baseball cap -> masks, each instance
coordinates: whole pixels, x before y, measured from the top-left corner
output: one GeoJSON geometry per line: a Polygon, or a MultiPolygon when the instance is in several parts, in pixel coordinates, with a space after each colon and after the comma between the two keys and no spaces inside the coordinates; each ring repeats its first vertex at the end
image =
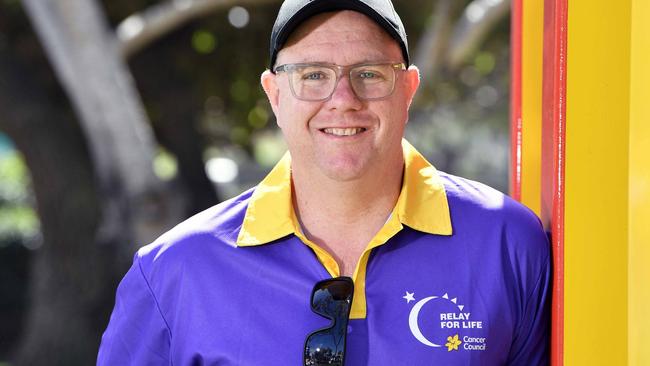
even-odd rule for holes
{"type": "Polygon", "coordinates": [[[285,0],[280,9],[271,33],[270,52],[270,69],[273,69],[278,53],[282,48],[291,34],[302,22],[315,15],[326,12],[344,10],[353,10],[364,14],[381,26],[393,38],[397,41],[401,48],[405,63],[410,65],[406,32],[400,18],[393,7],[391,0],[285,0]]]}

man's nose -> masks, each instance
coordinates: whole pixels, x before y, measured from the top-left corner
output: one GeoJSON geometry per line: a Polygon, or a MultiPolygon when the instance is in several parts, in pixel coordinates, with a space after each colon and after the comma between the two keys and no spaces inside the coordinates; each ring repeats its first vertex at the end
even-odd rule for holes
{"type": "Polygon", "coordinates": [[[360,109],[362,105],[362,101],[358,97],[354,91],[348,75],[342,75],[339,79],[332,95],[328,102],[331,109],[360,109]]]}

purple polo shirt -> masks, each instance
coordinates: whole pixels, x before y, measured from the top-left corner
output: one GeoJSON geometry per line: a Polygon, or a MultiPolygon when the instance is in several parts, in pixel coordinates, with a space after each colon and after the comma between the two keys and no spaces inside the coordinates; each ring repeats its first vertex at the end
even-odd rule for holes
{"type": "MultiPolygon", "coordinates": [[[[550,281],[550,247],[537,217],[525,207],[485,185],[435,171],[416,150],[404,142],[405,176],[400,198],[387,223],[369,245],[355,270],[355,299],[348,329],[346,366],[443,365],[548,365],[550,281]]],[[[310,310],[310,292],[317,281],[337,275],[338,267],[330,255],[301,235],[290,202],[290,157],[285,157],[259,186],[188,219],[136,253],[133,265],[118,287],[115,307],[101,344],[97,365],[301,365],[305,338],[310,333],[330,323],[310,310]]]]}

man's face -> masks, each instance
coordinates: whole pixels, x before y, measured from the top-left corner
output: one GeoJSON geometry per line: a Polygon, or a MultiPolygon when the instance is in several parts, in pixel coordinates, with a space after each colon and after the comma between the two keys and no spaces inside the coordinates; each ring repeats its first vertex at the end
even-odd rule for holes
{"type": "MultiPolygon", "coordinates": [[[[395,89],[391,95],[380,100],[363,101],[354,94],[347,73],[342,76],[332,95],[328,100],[315,102],[299,100],[292,94],[287,73],[273,74],[267,71],[262,76],[262,83],[292,155],[292,169],[339,181],[349,181],[382,173],[387,166],[394,167],[402,163],[401,141],[408,116],[408,108],[419,82],[419,73],[414,67],[404,71],[396,71],[395,89]]],[[[325,63],[345,66],[364,63],[403,62],[401,50],[397,42],[372,20],[360,13],[351,10],[313,16],[294,31],[284,48],[279,52],[276,65],[299,63],[325,63]]]]}

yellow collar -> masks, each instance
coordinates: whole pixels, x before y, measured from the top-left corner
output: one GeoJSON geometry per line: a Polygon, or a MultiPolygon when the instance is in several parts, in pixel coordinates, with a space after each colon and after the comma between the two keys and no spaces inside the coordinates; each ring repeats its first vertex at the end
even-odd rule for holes
{"type": "MultiPolygon", "coordinates": [[[[396,211],[400,222],[416,230],[432,234],[445,235],[452,235],[452,228],[447,199],[444,187],[434,167],[411,145],[404,139],[402,143],[405,163],[405,170],[402,188],[396,206],[396,211]]],[[[291,158],[287,152],[282,159],[256,188],[250,200],[237,241],[237,246],[252,246],[265,244],[288,235],[297,233],[300,229],[292,206],[291,189],[291,158]]]]}

